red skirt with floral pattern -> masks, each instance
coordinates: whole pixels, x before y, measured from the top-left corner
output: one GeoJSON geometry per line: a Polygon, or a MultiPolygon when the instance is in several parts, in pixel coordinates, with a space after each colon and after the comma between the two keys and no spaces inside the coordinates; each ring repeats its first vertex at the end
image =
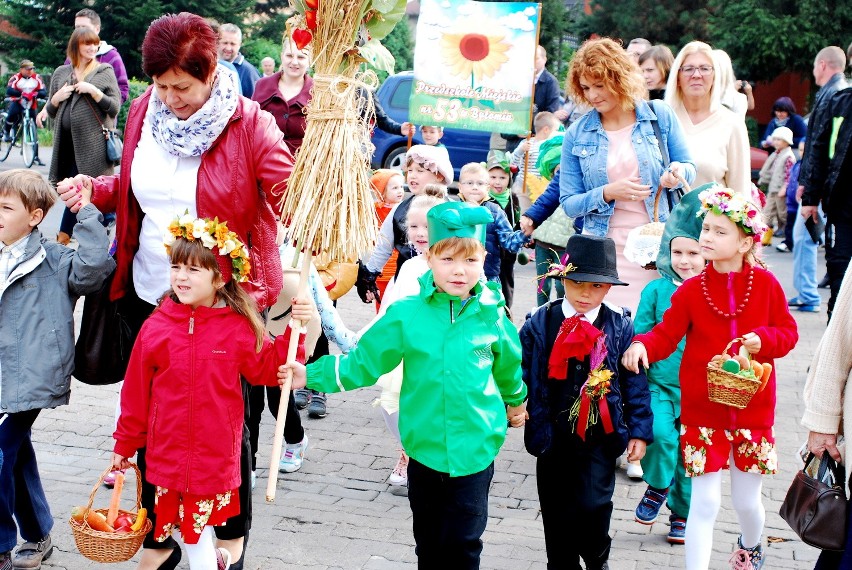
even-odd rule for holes
{"type": "Polygon", "coordinates": [[[157,486],[156,491],[155,504],[156,526],[154,530],[155,541],[162,542],[171,536],[173,529],[180,528],[183,542],[187,544],[196,544],[205,526],[219,526],[224,524],[227,519],[239,514],[239,489],[235,489],[211,496],[187,494],[157,486]]]}

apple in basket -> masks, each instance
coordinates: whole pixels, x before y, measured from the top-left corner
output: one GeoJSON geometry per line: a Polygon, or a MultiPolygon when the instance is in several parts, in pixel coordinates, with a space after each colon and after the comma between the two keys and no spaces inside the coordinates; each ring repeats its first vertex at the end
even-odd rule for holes
{"type": "Polygon", "coordinates": [[[130,532],[130,531],[135,519],[133,515],[126,513],[121,513],[117,518],[114,525],[117,533],[121,531],[121,529],[127,529],[123,532],[130,532]]]}

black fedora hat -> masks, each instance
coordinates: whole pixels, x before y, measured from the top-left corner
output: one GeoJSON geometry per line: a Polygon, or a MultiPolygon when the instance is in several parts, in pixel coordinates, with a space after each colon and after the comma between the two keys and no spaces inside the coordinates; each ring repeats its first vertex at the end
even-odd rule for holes
{"type": "Polygon", "coordinates": [[[624,286],[629,285],[619,280],[616,263],[616,252],[615,243],[612,238],[578,234],[570,236],[566,247],[567,261],[573,266],[574,270],[563,274],[563,278],[579,282],[605,283],[624,286]]]}

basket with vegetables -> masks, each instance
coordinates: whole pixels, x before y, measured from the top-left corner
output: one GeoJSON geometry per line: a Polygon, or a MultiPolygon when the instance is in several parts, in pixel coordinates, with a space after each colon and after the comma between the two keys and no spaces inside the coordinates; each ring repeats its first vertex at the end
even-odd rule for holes
{"type": "Polygon", "coordinates": [[[772,369],[772,364],[762,364],[755,361],[747,351],[741,350],[739,354],[728,354],[732,346],[743,339],[738,337],[732,340],[725,348],[722,353],[714,356],[708,364],[707,373],[709,399],[713,402],[719,403],[740,409],[744,409],[755,395],[764,389],[769,379],[772,369]]]}
{"type": "Polygon", "coordinates": [[[133,557],[141,546],[146,534],[150,531],[152,524],[148,518],[146,509],[140,507],[142,486],[140,471],[134,463],[130,467],[135,470],[137,487],[134,512],[120,509],[120,498],[124,482],[124,474],[118,473],[108,509],[93,509],[94,498],[105,476],[112,471],[112,467],[107,468],[96,483],[90,495],[88,505],[73,507],[69,521],[77,547],[81,554],[91,560],[103,563],[123,562],[133,557]]]}

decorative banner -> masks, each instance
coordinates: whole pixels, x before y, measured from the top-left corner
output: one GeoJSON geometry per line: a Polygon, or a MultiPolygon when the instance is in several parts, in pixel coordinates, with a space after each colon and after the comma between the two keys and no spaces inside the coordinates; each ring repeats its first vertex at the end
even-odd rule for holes
{"type": "Polygon", "coordinates": [[[533,63],[538,34],[540,4],[525,2],[484,2],[457,0],[421,0],[420,13],[417,26],[414,62],[414,81],[410,98],[409,115],[411,123],[501,133],[524,134],[530,130],[534,68],[533,63]]]}

